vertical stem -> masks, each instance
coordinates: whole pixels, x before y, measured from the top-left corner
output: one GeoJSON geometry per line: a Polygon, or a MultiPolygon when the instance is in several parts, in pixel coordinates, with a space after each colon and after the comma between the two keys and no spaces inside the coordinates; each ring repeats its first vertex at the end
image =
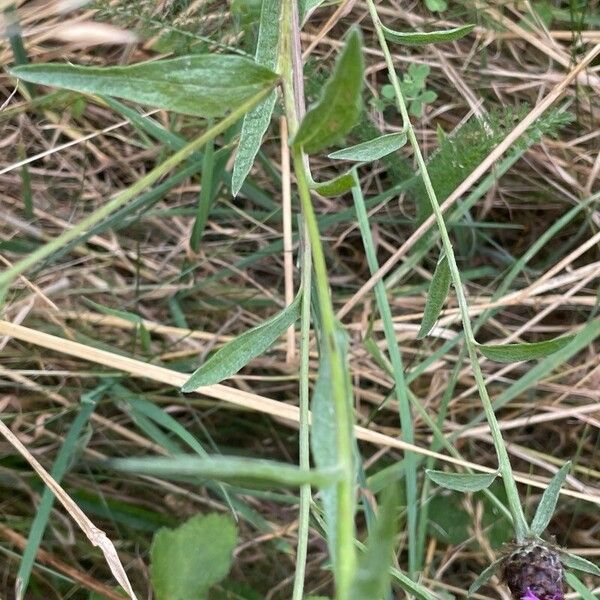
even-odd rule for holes
{"type": "MultiPolygon", "coordinates": [[[[306,234],[312,253],[315,285],[321,318],[321,353],[326,352],[330,359],[332,400],[334,407],[337,430],[336,442],[339,465],[343,475],[337,486],[336,549],[334,571],[336,575],[336,599],[344,600],[348,599],[355,572],[356,563],[354,517],[355,503],[353,451],[353,424],[352,409],[347,397],[345,363],[336,332],[336,323],[327,273],[326,262],[317,221],[312,203],[305,155],[300,148],[292,146],[291,150],[293,167],[297,183],[297,188],[306,229],[306,234]]],[[[285,112],[291,137],[297,132],[299,117],[299,107],[303,101],[299,94],[301,71],[301,62],[293,59],[297,33],[296,1],[285,0],[282,12],[279,66],[284,94],[285,112]]]]}
{"type": "Polygon", "coordinates": [[[436,196],[413,128],[411,123],[390,52],[382,30],[380,21],[373,0],[366,0],[376,30],[380,46],[384,54],[390,80],[395,91],[396,101],[409,140],[413,148],[421,176],[439,229],[443,247],[447,257],[465,335],[465,341],[476,384],[490,429],[497,455],[500,470],[506,491],[509,508],[513,516],[516,541],[521,541],[527,537],[528,530],[505,444],[487,391],[476,351],[476,345],[470,320],[469,309],[452,246],[436,196]]]}

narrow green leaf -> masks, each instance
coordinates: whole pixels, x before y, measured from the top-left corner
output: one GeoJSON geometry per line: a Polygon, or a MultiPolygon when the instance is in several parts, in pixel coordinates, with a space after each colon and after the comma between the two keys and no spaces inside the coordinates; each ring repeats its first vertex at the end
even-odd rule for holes
{"type": "Polygon", "coordinates": [[[476,492],[488,488],[498,476],[497,472],[486,474],[479,473],[475,474],[467,473],[449,473],[441,471],[427,469],[425,474],[439,486],[456,491],[465,492],[476,492]]]}
{"type": "Polygon", "coordinates": [[[295,487],[305,484],[309,484],[320,487],[336,483],[340,476],[337,468],[310,470],[303,470],[291,465],[275,461],[221,456],[199,457],[195,455],[177,455],[172,457],[154,456],[135,458],[111,459],[101,462],[107,467],[116,470],[161,477],[166,479],[173,478],[183,478],[211,479],[219,481],[229,481],[258,483],[267,483],[295,487]]]}
{"type": "Polygon", "coordinates": [[[560,350],[571,342],[575,336],[571,335],[538,342],[530,343],[500,344],[477,344],[477,347],[484,356],[492,360],[505,363],[523,361],[546,357],[560,350]]]}
{"type": "Polygon", "coordinates": [[[489,581],[496,572],[502,561],[502,559],[497,559],[484,569],[471,585],[468,590],[467,596],[469,596],[476,592],[480,587],[489,581]]]}
{"type": "Polygon", "coordinates": [[[423,339],[430,332],[438,318],[450,290],[451,276],[446,255],[444,254],[438,262],[431,281],[426,301],[423,319],[419,331],[417,335],[417,339],[423,339]]]}
{"type": "Polygon", "coordinates": [[[600,577],[600,569],[598,566],[586,559],[577,555],[564,551],[560,551],[561,562],[567,567],[573,569],[594,575],[600,577]]]}
{"type": "Polygon", "coordinates": [[[350,147],[329,154],[328,157],[333,159],[346,160],[360,162],[368,162],[377,160],[397,150],[406,144],[407,138],[405,132],[398,132],[384,135],[350,147]]]}
{"type": "Polygon", "coordinates": [[[9,71],[14,76],[29,82],[74,90],[80,92],[112,96],[138,102],[142,104],[188,114],[206,117],[222,116],[275,84],[278,75],[244,57],[232,55],[204,55],[200,54],[115,67],[91,67],[50,63],[15,67],[9,71]]]}
{"type": "Polygon", "coordinates": [[[397,488],[395,485],[385,492],[380,512],[374,527],[368,538],[366,551],[360,557],[358,567],[350,594],[350,600],[380,599],[384,598],[388,589],[391,576],[390,569],[398,524],[397,519],[397,509],[400,502],[397,488]]]}
{"type": "Polygon", "coordinates": [[[291,305],[258,326],[245,332],[229,342],[208,359],[200,368],[195,371],[181,388],[184,393],[193,391],[200,387],[215,384],[235,374],[252,360],[264,352],[298,319],[300,310],[300,296],[298,295],[291,305]]]}
{"type": "Polygon", "coordinates": [[[230,570],[233,552],[237,543],[237,530],[232,518],[221,515],[210,515],[196,515],[176,529],[162,528],[155,534],[151,549],[151,579],[154,592],[157,600],[188,600],[192,598],[199,600],[205,600],[208,596],[209,589],[224,578],[230,570]]]}
{"type": "Polygon", "coordinates": [[[565,578],[569,586],[577,592],[578,592],[582,599],[583,600],[598,600],[598,596],[594,595],[587,587],[583,582],[581,582],[573,573],[565,572],[565,578]]]}
{"type": "Polygon", "coordinates": [[[302,23],[306,17],[317,8],[322,4],[323,4],[324,0],[300,0],[299,4],[300,12],[300,19],[302,23]]]}
{"type": "Polygon", "coordinates": [[[342,53],[336,64],[332,75],[326,84],[321,98],[306,114],[293,140],[294,146],[302,146],[307,154],[312,154],[332,144],[352,128],[360,115],[361,109],[361,94],[363,83],[364,61],[362,54],[362,37],[360,31],[354,27],[349,35],[342,53]]]}
{"type": "Polygon", "coordinates": [[[314,182],[311,186],[316,192],[325,197],[336,197],[350,190],[354,184],[354,178],[352,172],[350,171],[340,175],[329,181],[321,183],[314,182]]]}
{"type": "Polygon", "coordinates": [[[531,524],[531,533],[537,536],[541,535],[548,525],[554,512],[560,492],[561,487],[571,467],[571,463],[569,460],[559,469],[550,482],[543,494],[537,509],[533,520],[531,524]]]}
{"type": "Polygon", "coordinates": [[[382,27],[385,37],[388,41],[408,45],[420,45],[434,43],[441,43],[455,41],[469,34],[474,28],[475,24],[466,25],[442,31],[422,32],[401,32],[390,29],[382,25],[382,27]]]}
{"type": "MultiPolygon", "coordinates": [[[[243,122],[238,149],[234,164],[231,183],[231,191],[233,196],[237,195],[253,164],[270,121],[276,101],[277,94],[274,90],[265,100],[254,109],[245,115],[243,122]]],[[[255,60],[257,64],[264,66],[274,71],[277,67],[279,27],[279,17],[281,6],[281,0],[263,0],[255,60]]]]}

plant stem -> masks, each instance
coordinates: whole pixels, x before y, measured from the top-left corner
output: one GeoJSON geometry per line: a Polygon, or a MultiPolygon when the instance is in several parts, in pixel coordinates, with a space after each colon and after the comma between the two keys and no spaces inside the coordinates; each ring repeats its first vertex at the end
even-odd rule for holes
{"type": "MultiPolygon", "coordinates": [[[[336,438],[338,463],[342,476],[337,484],[337,496],[336,547],[334,555],[334,571],[336,575],[336,599],[343,600],[348,598],[355,574],[356,554],[354,543],[354,513],[355,509],[354,462],[353,457],[354,445],[352,409],[347,396],[345,362],[336,331],[336,323],[327,273],[327,268],[319,229],[310,194],[309,177],[306,165],[306,158],[301,148],[291,146],[293,168],[296,176],[298,193],[310,248],[312,252],[315,284],[321,319],[321,356],[326,352],[330,359],[331,379],[330,383],[337,430],[336,438]]],[[[297,131],[299,118],[296,98],[299,91],[294,83],[302,74],[294,71],[293,49],[294,37],[297,33],[294,29],[294,12],[296,8],[294,0],[285,0],[282,12],[279,68],[283,86],[285,110],[291,139],[297,131]]]]}
{"type": "Polygon", "coordinates": [[[517,542],[523,541],[527,537],[529,530],[523,511],[507,451],[486,387],[476,351],[476,344],[470,320],[469,309],[452,246],[432,183],[413,128],[411,123],[390,52],[381,27],[381,23],[373,0],[366,0],[376,30],[380,46],[384,54],[390,80],[394,90],[397,104],[408,138],[413,148],[418,167],[433,211],[447,258],[456,295],[465,335],[465,341],[476,384],[490,429],[497,455],[500,470],[506,491],[509,508],[513,517],[513,523],[517,542]]]}

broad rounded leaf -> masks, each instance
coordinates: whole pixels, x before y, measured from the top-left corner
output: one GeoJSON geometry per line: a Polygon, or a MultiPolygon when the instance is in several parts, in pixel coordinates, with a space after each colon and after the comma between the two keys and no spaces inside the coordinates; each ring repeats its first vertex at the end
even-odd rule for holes
{"type": "Polygon", "coordinates": [[[550,482],[543,494],[537,509],[533,520],[531,524],[531,533],[537,536],[541,535],[548,525],[553,515],[559,496],[561,487],[567,474],[571,467],[571,463],[569,460],[559,469],[550,482]]]}
{"type": "Polygon", "coordinates": [[[406,144],[407,138],[405,132],[399,132],[380,136],[371,140],[346,148],[337,151],[329,154],[329,158],[341,160],[346,160],[360,162],[368,162],[377,160],[397,150],[406,144]]]}
{"type": "Polygon", "coordinates": [[[293,140],[294,147],[303,147],[305,152],[311,154],[331,145],[348,132],[355,124],[360,114],[361,108],[361,94],[363,83],[364,61],[362,54],[362,37],[359,29],[353,29],[349,35],[341,56],[337,62],[333,74],[327,82],[320,100],[307,112],[293,140]]]}
{"type": "Polygon", "coordinates": [[[51,63],[15,67],[10,71],[12,75],[25,81],[88,93],[118,97],[151,106],[188,114],[206,117],[222,116],[276,83],[277,75],[268,69],[258,65],[252,60],[239,56],[217,55],[192,55],[140,63],[128,66],[106,67],[92,67],[51,63]]]}
{"type": "Polygon", "coordinates": [[[401,32],[390,29],[382,25],[384,35],[387,40],[393,42],[408,45],[422,45],[432,43],[439,43],[455,41],[469,34],[474,28],[475,24],[471,24],[441,31],[423,32],[401,32]]]}
{"type": "Polygon", "coordinates": [[[329,181],[320,183],[314,182],[311,187],[319,194],[326,197],[333,197],[341,195],[351,189],[355,184],[356,180],[352,171],[347,172],[342,174],[329,181]]]}
{"type": "Polygon", "coordinates": [[[575,336],[565,336],[539,342],[529,343],[501,344],[477,344],[478,349],[485,357],[495,361],[509,363],[530,360],[545,357],[561,349],[571,342],[575,336]]]}
{"type": "Polygon", "coordinates": [[[237,542],[237,534],[235,524],[231,518],[215,514],[206,516],[198,514],[176,529],[161,528],[154,537],[151,549],[151,580],[157,600],[203,600],[207,597],[210,587],[223,579],[230,571],[232,554],[237,542]]]}
{"type": "Polygon", "coordinates": [[[208,359],[203,365],[194,372],[181,388],[184,393],[191,392],[203,386],[215,384],[233,375],[245,366],[254,358],[266,351],[299,317],[301,295],[298,295],[291,305],[258,326],[245,332],[229,342],[208,359]]]}
{"type": "Polygon", "coordinates": [[[451,473],[427,469],[426,474],[431,480],[442,487],[456,491],[465,492],[476,492],[488,488],[498,476],[497,472],[489,474],[451,473]]]}
{"type": "Polygon", "coordinates": [[[422,339],[430,332],[438,318],[447,297],[450,288],[451,276],[447,258],[445,254],[439,260],[429,287],[423,318],[419,331],[417,335],[417,339],[422,339]]]}

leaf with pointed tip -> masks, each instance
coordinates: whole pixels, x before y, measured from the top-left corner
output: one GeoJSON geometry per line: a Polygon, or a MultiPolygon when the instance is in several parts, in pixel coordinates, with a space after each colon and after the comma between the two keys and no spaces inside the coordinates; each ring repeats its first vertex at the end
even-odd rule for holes
{"type": "Polygon", "coordinates": [[[222,347],[194,372],[181,388],[184,393],[191,392],[202,386],[215,384],[233,375],[245,366],[254,358],[266,351],[299,317],[301,296],[299,294],[289,306],[266,321],[242,334],[229,342],[222,347]]]}
{"type": "Polygon", "coordinates": [[[441,43],[455,41],[469,34],[474,28],[475,24],[470,24],[442,31],[420,32],[401,32],[393,30],[382,25],[382,28],[385,38],[389,41],[406,45],[422,45],[432,43],[441,43]]]}
{"type": "Polygon", "coordinates": [[[501,558],[491,563],[489,566],[484,569],[471,585],[468,590],[467,596],[469,596],[476,592],[480,587],[489,581],[496,571],[503,559],[501,558]]]}
{"type": "Polygon", "coordinates": [[[346,160],[358,162],[369,162],[377,160],[391,153],[396,151],[406,144],[407,138],[405,132],[398,132],[384,135],[353,146],[336,151],[328,155],[329,158],[341,160],[346,160]]]}
{"type": "Polygon", "coordinates": [[[559,496],[561,487],[564,482],[565,478],[571,467],[571,463],[569,460],[559,469],[550,482],[543,494],[530,527],[532,535],[540,536],[547,527],[553,515],[559,496]]]}
{"type": "Polygon", "coordinates": [[[297,147],[303,147],[306,153],[311,154],[331,145],[348,132],[354,126],[361,112],[361,94],[363,83],[364,61],[362,53],[362,37],[360,31],[354,27],[349,35],[342,53],[336,64],[332,75],[325,85],[323,94],[320,99],[306,114],[293,140],[293,145],[297,147]]]}
{"type": "Polygon", "coordinates": [[[278,76],[274,72],[247,58],[231,55],[205,55],[199,54],[168,59],[144,62],[127,66],[105,67],[81,66],[55,63],[26,65],[12,68],[9,73],[25,81],[87,93],[104,95],[122,98],[142,104],[192,115],[207,117],[219,117],[238,107],[262,91],[274,86],[278,76]]]}
{"type": "Polygon", "coordinates": [[[430,284],[421,326],[417,335],[417,339],[422,339],[428,335],[438,318],[450,289],[451,277],[447,258],[445,254],[439,260],[430,284]]]}
{"type": "Polygon", "coordinates": [[[312,189],[321,195],[327,197],[336,197],[350,190],[355,183],[355,180],[352,171],[348,171],[326,182],[318,183],[316,182],[312,184],[312,189]]]}
{"type": "Polygon", "coordinates": [[[577,592],[578,592],[583,600],[598,600],[598,596],[594,595],[587,587],[583,582],[582,582],[572,573],[567,572],[565,575],[565,578],[569,586],[577,592]]]}
{"type": "MultiPolygon", "coordinates": [[[[254,162],[263,138],[271,119],[277,96],[275,89],[265,100],[245,115],[232,174],[231,189],[233,196],[237,195],[254,162]]],[[[276,69],[277,65],[279,26],[280,0],[263,0],[257,45],[255,56],[256,63],[272,70],[276,69]]]]}
{"type": "Polygon", "coordinates": [[[560,553],[561,561],[566,567],[591,574],[600,577],[600,568],[588,560],[577,555],[561,550],[560,553]]]}
{"type": "Polygon", "coordinates": [[[427,469],[426,473],[429,478],[437,484],[442,487],[456,491],[465,492],[476,492],[488,488],[498,476],[498,472],[489,474],[453,473],[449,473],[442,471],[427,469]]]}
{"type": "Polygon", "coordinates": [[[477,344],[477,348],[485,357],[498,362],[509,363],[543,358],[560,350],[572,341],[576,337],[571,335],[532,343],[498,344],[477,344]]]}

